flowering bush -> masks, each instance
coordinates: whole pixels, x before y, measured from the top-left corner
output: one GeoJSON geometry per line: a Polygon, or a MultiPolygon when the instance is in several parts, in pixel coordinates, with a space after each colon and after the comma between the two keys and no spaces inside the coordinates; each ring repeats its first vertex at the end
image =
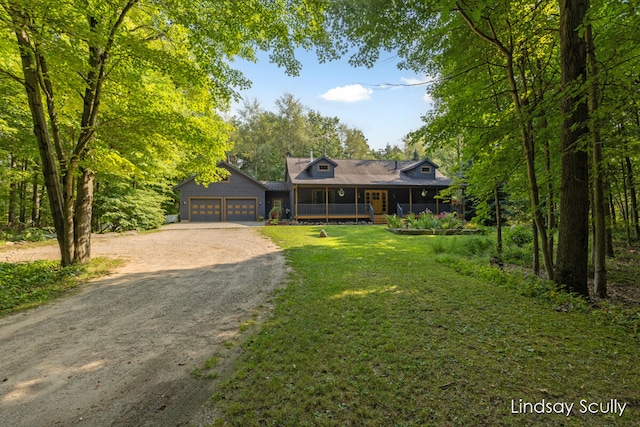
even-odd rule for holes
{"type": "Polygon", "coordinates": [[[405,218],[400,218],[395,215],[388,215],[386,217],[389,228],[422,229],[458,229],[463,228],[463,221],[457,217],[457,213],[441,213],[436,216],[432,211],[427,210],[416,215],[411,213],[405,218]]]}

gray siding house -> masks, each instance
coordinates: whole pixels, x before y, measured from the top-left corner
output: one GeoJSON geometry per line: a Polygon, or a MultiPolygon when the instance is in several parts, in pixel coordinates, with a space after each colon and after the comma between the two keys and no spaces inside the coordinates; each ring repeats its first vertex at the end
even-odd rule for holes
{"type": "Polygon", "coordinates": [[[445,201],[439,197],[440,191],[450,186],[453,181],[440,173],[437,165],[427,159],[416,161],[330,159],[324,156],[317,159],[286,157],[285,181],[281,182],[259,182],[225,161],[217,164],[231,173],[225,181],[213,183],[206,187],[197,184],[193,178],[180,183],[174,188],[180,192],[180,221],[253,221],[267,217],[273,207],[280,207],[284,218],[325,221],[340,220],[368,221],[376,223],[384,222],[387,214],[395,214],[400,216],[429,210],[437,214],[444,212],[454,212],[463,213],[465,207],[454,200],[445,201]]]}
{"type": "Polygon", "coordinates": [[[221,162],[216,165],[229,171],[229,175],[225,180],[212,183],[206,186],[196,183],[195,176],[173,187],[180,192],[180,202],[179,217],[181,221],[202,222],[233,221],[256,221],[260,215],[264,217],[265,196],[268,189],[266,185],[258,181],[226,162],[221,162]]]}

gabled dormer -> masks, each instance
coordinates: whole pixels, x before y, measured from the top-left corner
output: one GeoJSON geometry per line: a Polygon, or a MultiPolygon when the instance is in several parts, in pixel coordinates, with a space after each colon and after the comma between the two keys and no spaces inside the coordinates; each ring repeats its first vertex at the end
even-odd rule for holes
{"type": "Polygon", "coordinates": [[[334,178],[335,174],[335,168],[337,167],[337,163],[330,159],[325,156],[323,156],[313,161],[310,162],[305,169],[311,178],[334,178]]]}
{"type": "Polygon", "coordinates": [[[436,179],[436,169],[439,167],[428,159],[424,159],[407,167],[401,171],[411,178],[420,179],[436,179]]]}

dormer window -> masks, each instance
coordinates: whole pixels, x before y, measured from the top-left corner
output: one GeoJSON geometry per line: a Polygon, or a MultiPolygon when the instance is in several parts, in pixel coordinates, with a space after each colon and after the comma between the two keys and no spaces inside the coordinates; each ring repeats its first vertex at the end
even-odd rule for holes
{"type": "Polygon", "coordinates": [[[329,170],[329,165],[325,164],[319,164],[318,166],[318,170],[321,172],[328,172],[329,170]]]}
{"type": "Polygon", "coordinates": [[[433,171],[432,170],[431,166],[421,166],[421,173],[424,174],[429,174],[433,171]]]}

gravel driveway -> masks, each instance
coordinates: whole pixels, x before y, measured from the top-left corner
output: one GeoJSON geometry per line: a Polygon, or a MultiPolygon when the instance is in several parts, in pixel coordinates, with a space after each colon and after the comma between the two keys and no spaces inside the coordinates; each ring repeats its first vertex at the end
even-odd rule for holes
{"type": "MultiPolygon", "coordinates": [[[[284,257],[275,245],[260,235],[255,227],[213,228],[211,224],[174,224],[153,233],[97,236],[93,240],[93,255],[127,259],[126,264],[110,276],[85,285],[78,291],[39,308],[0,318],[0,417],[2,425],[13,426],[131,426],[196,425],[210,417],[204,404],[214,391],[215,381],[194,378],[191,373],[214,354],[222,355],[223,364],[230,364],[237,349],[222,344],[237,337],[242,321],[267,313],[269,296],[283,281],[285,270],[284,257]]],[[[0,260],[7,261],[58,258],[57,246],[0,252],[0,260]]]]}

